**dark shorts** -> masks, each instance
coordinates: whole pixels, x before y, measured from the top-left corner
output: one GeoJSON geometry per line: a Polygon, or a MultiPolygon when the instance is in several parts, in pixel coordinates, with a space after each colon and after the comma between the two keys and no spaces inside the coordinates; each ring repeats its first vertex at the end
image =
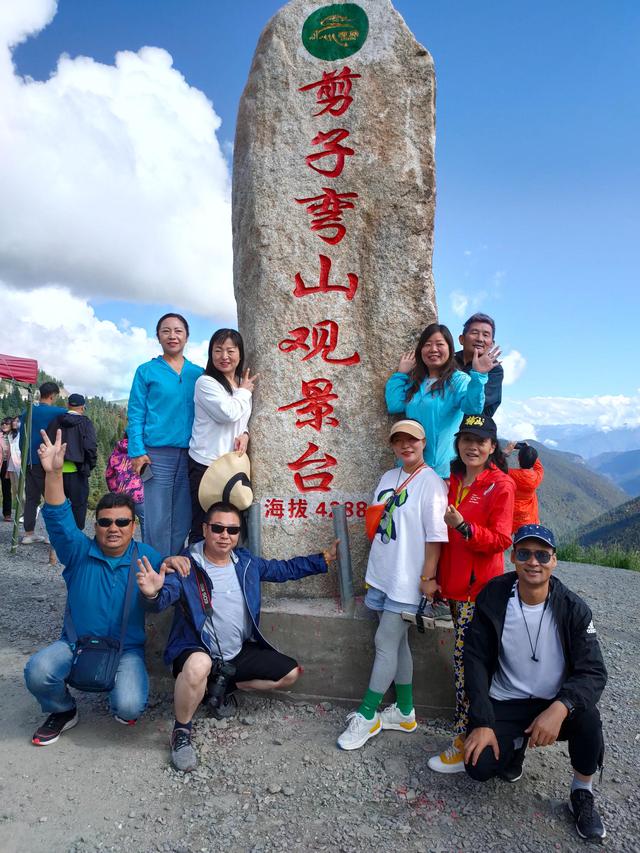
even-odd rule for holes
{"type": "MultiPolygon", "coordinates": [[[[297,660],[270,648],[263,648],[252,642],[245,642],[239,654],[230,661],[236,668],[236,674],[229,684],[229,691],[235,689],[237,682],[243,682],[257,679],[273,681],[278,681],[298,666],[297,660]]],[[[176,679],[189,656],[195,652],[207,652],[202,648],[193,648],[183,651],[173,662],[173,675],[176,679]]]]}

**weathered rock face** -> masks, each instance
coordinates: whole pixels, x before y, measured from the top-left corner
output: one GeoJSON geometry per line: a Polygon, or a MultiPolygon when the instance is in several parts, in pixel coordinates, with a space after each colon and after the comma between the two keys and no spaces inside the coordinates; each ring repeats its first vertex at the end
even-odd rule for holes
{"type": "MultiPolygon", "coordinates": [[[[401,351],[413,348],[419,332],[437,316],[431,266],[435,201],[434,126],[435,79],[431,55],[418,44],[389,0],[362,0],[357,4],[322,5],[308,0],[292,0],[269,22],[260,39],[239,110],[234,155],[233,192],[234,281],[240,327],[247,349],[247,364],[260,375],[250,427],[253,486],[262,506],[263,553],[270,557],[318,551],[332,542],[331,501],[347,502],[356,587],[361,588],[368,549],[362,515],[381,474],[394,464],[387,440],[390,421],[384,405],[384,382],[396,368],[401,351]]],[[[335,576],[304,582],[300,594],[333,594],[337,589],[335,576]]]]}

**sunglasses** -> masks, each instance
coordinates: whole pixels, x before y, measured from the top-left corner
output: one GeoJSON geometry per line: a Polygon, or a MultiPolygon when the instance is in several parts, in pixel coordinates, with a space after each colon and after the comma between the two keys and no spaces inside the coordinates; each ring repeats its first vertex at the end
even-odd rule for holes
{"type": "Polygon", "coordinates": [[[96,520],[96,524],[100,527],[105,529],[109,528],[113,525],[120,528],[125,528],[133,522],[133,518],[117,518],[113,519],[104,517],[102,517],[96,520]]]}
{"type": "Polygon", "coordinates": [[[526,562],[530,559],[532,555],[536,558],[537,562],[545,566],[550,560],[553,554],[543,550],[538,550],[532,551],[528,549],[520,548],[522,549],[516,549],[515,554],[516,560],[519,562],[526,562]]]}
{"type": "Polygon", "coordinates": [[[222,534],[226,530],[230,536],[238,535],[240,533],[241,527],[237,525],[233,525],[229,526],[216,523],[211,523],[208,525],[212,533],[217,534],[222,534]]]}

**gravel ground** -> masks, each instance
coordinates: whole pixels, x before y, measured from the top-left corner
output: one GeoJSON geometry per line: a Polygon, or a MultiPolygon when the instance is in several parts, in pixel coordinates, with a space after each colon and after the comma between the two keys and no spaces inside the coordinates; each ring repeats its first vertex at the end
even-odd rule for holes
{"type": "MultiPolygon", "coordinates": [[[[579,841],[565,805],[571,776],[566,747],[560,744],[528,755],[523,779],[513,786],[497,780],[480,787],[462,775],[444,777],[429,772],[425,759],[448,741],[446,720],[424,720],[415,734],[384,732],[358,751],[343,754],[334,744],[344,722],[344,710],[326,703],[316,706],[243,695],[236,720],[217,722],[199,713],[193,730],[201,761],[198,771],[186,776],[168,767],[168,738],[173,717],[168,682],[155,686],[149,710],[135,728],[124,728],[108,717],[103,698],[80,695],[81,724],[48,749],[33,748],[29,737],[43,716],[23,685],[22,669],[30,653],[58,636],[65,601],[59,567],[48,565],[45,545],[22,546],[17,557],[9,557],[10,525],[0,526],[0,647],[4,733],[0,805],[0,849],[6,853],[93,853],[97,851],[167,851],[191,853],[229,849],[249,852],[327,850],[462,851],[568,851],[596,846],[579,841]]],[[[563,563],[556,573],[591,603],[611,679],[600,704],[608,743],[604,780],[596,786],[596,798],[609,833],[604,845],[614,851],[640,851],[640,766],[639,677],[635,654],[639,628],[640,573],[563,563]]]]}

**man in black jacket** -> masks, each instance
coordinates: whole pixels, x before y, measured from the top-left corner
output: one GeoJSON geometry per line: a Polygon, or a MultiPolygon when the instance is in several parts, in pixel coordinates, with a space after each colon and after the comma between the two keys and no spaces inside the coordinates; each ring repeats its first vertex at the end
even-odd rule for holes
{"type": "Polygon", "coordinates": [[[68,412],[53,418],[46,430],[51,441],[55,442],[57,429],[62,431],[62,442],[66,443],[65,460],[63,468],[63,482],[65,495],[70,501],[74,518],[79,529],[84,531],[89,493],[89,479],[91,471],[97,464],[97,441],[93,422],[85,414],[85,398],[80,394],[70,394],[68,401],[68,412]]]}
{"type": "Polygon", "coordinates": [[[477,598],[474,618],[466,636],[464,656],[465,688],[470,704],[468,736],[465,741],[465,769],[472,778],[482,782],[497,775],[511,783],[521,778],[526,749],[550,745],[557,740],[567,740],[574,775],[569,806],[575,818],[577,833],[583,838],[605,838],[606,831],[593,803],[592,777],[603,758],[604,748],[601,720],[596,706],[608,678],[588,605],[551,574],[557,563],[555,541],[552,531],[539,525],[526,525],[516,530],[511,558],[516,571],[491,580],[477,598]]]}

